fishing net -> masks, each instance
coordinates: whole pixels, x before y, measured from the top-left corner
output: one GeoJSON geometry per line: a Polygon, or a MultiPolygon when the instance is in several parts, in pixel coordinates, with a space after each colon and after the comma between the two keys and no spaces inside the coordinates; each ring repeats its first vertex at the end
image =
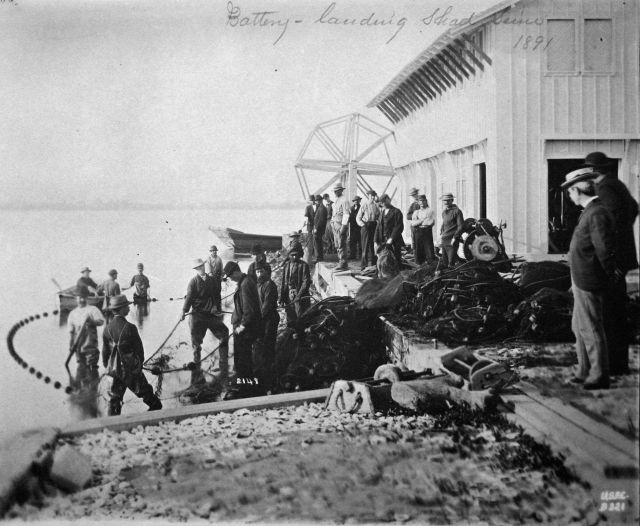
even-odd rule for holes
{"type": "Polygon", "coordinates": [[[571,342],[575,340],[571,327],[571,323],[573,304],[573,298],[570,293],[548,288],[542,288],[530,297],[523,301],[513,310],[512,319],[516,337],[523,340],[530,340],[538,342],[546,341],[563,342],[571,342]]]}
{"type": "Polygon", "coordinates": [[[357,307],[353,299],[348,297],[330,297],[313,305],[294,324],[279,333],[276,346],[276,360],[275,367],[278,387],[278,391],[289,391],[327,387],[336,379],[354,379],[372,376],[377,366],[386,362],[383,327],[375,312],[357,307]]]}
{"type": "Polygon", "coordinates": [[[520,276],[518,284],[524,296],[529,297],[544,288],[550,288],[562,291],[566,291],[570,289],[571,285],[570,271],[569,267],[566,263],[554,261],[544,261],[540,262],[527,262],[522,264],[519,269],[520,276]]]}

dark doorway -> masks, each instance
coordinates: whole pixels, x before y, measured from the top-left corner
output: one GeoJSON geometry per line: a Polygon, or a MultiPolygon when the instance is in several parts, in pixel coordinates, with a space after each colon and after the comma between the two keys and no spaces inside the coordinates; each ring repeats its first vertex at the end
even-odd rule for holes
{"type": "MultiPolygon", "coordinates": [[[[583,166],[583,159],[554,159],[548,161],[548,254],[562,254],[568,252],[571,237],[580,215],[581,209],[572,203],[567,194],[560,186],[565,180],[566,174],[583,166]]],[[[617,177],[617,163],[613,163],[612,173],[617,177]]]]}
{"type": "Polygon", "coordinates": [[[479,218],[487,218],[486,195],[486,163],[478,163],[478,196],[479,202],[478,201],[479,218]]]}

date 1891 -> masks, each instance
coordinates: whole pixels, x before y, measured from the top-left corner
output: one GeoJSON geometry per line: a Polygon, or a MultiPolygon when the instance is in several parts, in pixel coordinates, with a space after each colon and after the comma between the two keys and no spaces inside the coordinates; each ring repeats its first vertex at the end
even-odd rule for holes
{"type": "Polygon", "coordinates": [[[540,48],[543,51],[547,49],[553,40],[553,37],[549,38],[545,44],[545,38],[541,35],[534,38],[534,37],[530,35],[526,36],[523,33],[513,46],[513,49],[521,49],[527,51],[534,51],[540,48]],[[543,43],[545,47],[540,47],[543,43]]]}

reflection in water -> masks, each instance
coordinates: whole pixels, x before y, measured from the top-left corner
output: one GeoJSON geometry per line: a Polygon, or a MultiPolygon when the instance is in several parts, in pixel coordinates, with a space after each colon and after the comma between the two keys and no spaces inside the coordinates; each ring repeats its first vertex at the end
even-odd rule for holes
{"type": "Polygon", "coordinates": [[[144,323],[144,318],[148,316],[150,311],[150,303],[146,300],[139,300],[134,298],[133,308],[136,323],[139,328],[142,328],[144,323]]]}

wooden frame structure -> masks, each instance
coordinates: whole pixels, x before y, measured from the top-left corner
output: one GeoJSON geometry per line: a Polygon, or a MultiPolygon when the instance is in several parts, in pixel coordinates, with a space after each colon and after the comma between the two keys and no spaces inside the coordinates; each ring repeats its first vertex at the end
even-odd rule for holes
{"type": "MultiPolygon", "coordinates": [[[[305,199],[311,194],[320,196],[332,185],[339,182],[346,188],[346,196],[350,200],[359,192],[363,194],[372,187],[366,177],[371,176],[387,178],[383,193],[387,192],[395,178],[395,172],[386,142],[393,135],[393,131],[358,113],[354,113],[318,124],[309,135],[296,161],[295,168],[300,188],[305,199]],[[328,172],[334,173],[322,185],[313,191],[310,191],[305,170],[328,172]],[[314,139],[322,146],[327,155],[326,159],[314,159],[306,156],[314,139]],[[367,158],[377,149],[383,149],[388,164],[366,162],[367,158]],[[340,145],[334,139],[337,130],[343,138],[340,145]],[[369,132],[365,138],[363,131],[369,132]],[[330,134],[335,134],[333,139],[330,134]]],[[[397,186],[391,197],[397,192],[397,186]]]]}

